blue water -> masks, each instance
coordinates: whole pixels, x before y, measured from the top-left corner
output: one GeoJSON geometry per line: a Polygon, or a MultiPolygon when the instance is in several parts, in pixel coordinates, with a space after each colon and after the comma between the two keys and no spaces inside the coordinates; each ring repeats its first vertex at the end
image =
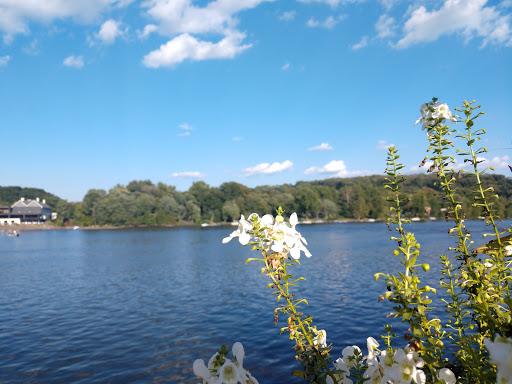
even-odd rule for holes
{"type": "MultiPolygon", "coordinates": [[[[289,375],[300,366],[294,359],[293,346],[286,334],[279,335],[279,326],[286,326],[283,318],[276,328],[273,315],[275,299],[266,288],[268,281],[256,263],[246,264],[244,260],[255,255],[234,240],[224,246],[220,241],[234,229],[230,227],[193,228],[67,231],[22,231],[19,238],[0,237],[0,383],[198,383],[192,372],[192,362],[199,357],[207,361],[224,342],[230,347],[236,341],[243,342],[247,356],[244,365],[262,383],[298,383],[303,382],[289,375]]],[[[297,227],[309,242],[312,258],[301,257],[301,265],[295,275],[307,277],[297,292],[311,302],[304,311],[313,315],[318,328],[327,330],[328,342],[333,344],[333,356],[340,355],[344,346],[355,344],[365,347],[367,336],[380,337],[390,305],[377,302],[378,295],[385,291],[384,283],[373,281],[374,272],[394,272],[398,266],[389,232],[383,223],[365,224],[328,224],[297,227]]],[[[449,224],[442,222],[414,223],[411,228],[421,243],[423,260],[432,266],[430,275],[435,276],[438,258],[454,241],[447,236],[449,224]]],[[[468,222],[468,226],[475,235],[483,230],[482,223],[468,222]]],[[[403,331],[399,323],[396,330],[403,331]]]]}

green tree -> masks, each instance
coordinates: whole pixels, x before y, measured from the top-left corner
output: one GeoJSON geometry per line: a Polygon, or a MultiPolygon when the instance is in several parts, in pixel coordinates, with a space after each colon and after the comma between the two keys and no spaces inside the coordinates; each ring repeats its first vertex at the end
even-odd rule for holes
{"type": "Polygon", "coordinates": [[[222,216],[224,221],[231,221],[231,222],[239,219],[240,217],[240,209],[238,205],[235,200],[232,200],[225,202],[222,208],[222,216]]]}

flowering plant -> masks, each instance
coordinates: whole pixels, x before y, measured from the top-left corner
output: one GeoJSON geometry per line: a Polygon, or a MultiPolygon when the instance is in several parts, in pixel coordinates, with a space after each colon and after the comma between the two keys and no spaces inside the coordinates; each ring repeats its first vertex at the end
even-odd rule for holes
{"type": "MultiPolygon", "coordinates": [[[[483,161],[478,155],[486,152],[485,148],[474,149],[474,145],[486,130],[473,130],[474,122],[482,113],[473,114],[480,107],[466,101],[459,110],[464,118],[453,115],[447,105],[434,98],[431,102],[423,104],[420,109],[421,116],[415,124],[422,122],[429,139],[428,154],[420,166],[428,161],[432,163],[428,171],[437,174],[439,189],[445,205],[446,219],[454,223],[448,234],[457,240],[457,246],[449,249],[449,254],[440,256],[441,269],[440,288],[447,293],[440,298],[450,319],[444,323],[433,311],[431,296],[437,296],[437,290],[421,283],[421,273],[429,273],[430,265],[421,261],[420,246],[413,233],[407,231],[405,225],[412,223],[402,217],[402,206],[406,199],[401,192],[401,184],[405,179],[401,173],[404,166],[398,162],[399,156],[396,148],[390,147],[388,152],[385,185],[389,189],[390,215],[387,222],[389,230],[398,234],[390,239],[397,244],[393,254],[399,257],[403,269],[396,274],[377,273],[374,279],[386,282],[386,292],[379,297],[379,301],[388,300],[394,306],[391,316],[409,324],[408,333],[402,336],[407,341],[404,348],[397,348],[393,340],[396,336],[389,325],[384,326],[383,347],[372,337],[367,338],[367,354],[363,355],[359,346],[348,346],[343,349],[342,356],[333,361],[325,330],[317,330],[312,317],[303,313],[301,308],[308,304],[306,298],[297,298],[292,291],[304,277],[295,277],[290,273],[300,265],[301,252],[310,257],[306,240],[297,230],[298,218],[294,212],[287,222],[280,207],[276,216],[251,214],[247,219],[242,215],[237,229],[222,241],[227,243],[236,237],[242,245],[251,245],[253,250],[260,251],[261,257],[246,260],[262,263],[261,272],[270,278],[268,286],[278,303],[274,311],[275,325],[280,315],[286,317],[287,326],[282,328],[295,343],[295,354],[303,369],[291,373],[311,383],[342,384],[364,383],[399,384],[507,383],[512,384],[512,299],[510,294],[512,242],[511,228],[500,229],[492,201],[498,198],[492,187],[484,187],[480,177],[487,169],[479,170],[478,166],[483,161]],[[464,209],[458,197],[456,183],[464,171],[473,179],[475,187],[473,207],[479,207],[491,232],[485,235],[494,239],[476,248],[470,232],[464,222],[464,209]],[[455,172],[453,155],[448,152],[454,147],[453,135],[467,146],[455,152],[471,165],[471,169],[455,172]],[[448,121],[452,123],[463,122],[466,129],[461,133],[444,124],[448,121]]],[[[230,361],[225,358],[228,352],[224,346],[211,360],[207,367],[201,359],[194,362],[194,373],[206,383],[238,383],[248,384],[257,382],[242,366],[243,348],[239,342],[233,346],[234,358],[230,361]]]]}

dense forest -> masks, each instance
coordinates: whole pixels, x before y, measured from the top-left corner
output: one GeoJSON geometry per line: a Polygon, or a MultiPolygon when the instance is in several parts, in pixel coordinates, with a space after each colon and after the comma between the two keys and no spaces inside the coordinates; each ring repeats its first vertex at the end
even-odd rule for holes
{"type": "MultiPolygon", "coordinates": [[[[118,185],[107,191],[99,189],[89,189],[82,202],[70,203],[40,189],[15,187],[0,187],[0,205],[10,205],[22,197],[34,199],[38,197],[45,200],[59,216],[54,224],[87,226],[96,225],[144,225],[151,226],[160,225],[232,222],[241,216],[255,212],[262,214],[274,212],[281,205],[288,213],[295,212],[303,219],[320,219],[324,220],[345,219],[363,220],[368,218],[385,219],[388,214],[387,189],[383,188],[384,176],[368,176],[366,177],[340,178],[275,186],[260,186],[252,189],[236,182],[227,182],[217,187],[212,187],[202,181],[195,182],[186,192],[177,191],[175,187],[162,183],[154,184],[150,181],[132,181],[127,186],[118,185]]],[[[404,193],[409,199],[404,208],[406,217],[443,217],[443,204],[434,175],[410,175],[402,185],[404,193]]],[[[493,205],[500,217],[512,217],[512,179],[501,175],[485,175],[483,181],[486,186],[492,186],[500,197],[493,205]]],[[[464,176],[456,182],[466,218],[474,218],[481,215],[478,209],[470,206],[473,200],[470,176],[464,176]]]]}

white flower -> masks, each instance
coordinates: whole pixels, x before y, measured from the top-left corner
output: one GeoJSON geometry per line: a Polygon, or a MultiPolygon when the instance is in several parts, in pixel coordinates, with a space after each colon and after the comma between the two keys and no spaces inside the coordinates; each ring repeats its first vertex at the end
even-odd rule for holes
{"type": "Polygon", "coordinates": [[[454,374],[450,369],[446,368],[442,368],[442,369],[438,371],[437,370],[435,374],[438,380],[441,381],[441,384],[455,384],[456,382],[456,378],[454,374]]]}
{"type": "Polygon", "coordinates": [[[512,338],[507,338],[497,337],[493,343],[487,339],[483,341],[491,357],[491,361],[497,368],[497,384],[512,384],[512,338]]]}
{"type": "Polygon", "coordinates": [[[398,365],[394,368],[398,370],[396,372],[395,370],[396,384],[401,383],[399,384],[405,383],[409,384],[413,379],[416,384],[423,384],[427,381],[425,375],[422,370],[417,370],[415,361],[414,361],[412,352],[406,354],[402,349],[397,349],[393,357],[393,361],[394,359],[398,365]]]}
{"type": "Polygon", "coordinates": [[[409,355],[410,353],[411,355],[416,367],[419,368],[423,368],[424,366],[424,360],[420,357],[418,352],[416,352],[411,349],[410,348],[408,344],[404,349],[404,352],[409,355]]]}
{"type": "Polygon", "coordinates": [[[232,352],[237,362],[237,366],[241,367],[243,363],[244,355],[244,349],[242,343],[239,342],[235,342],[232,348],[232,352]]]}
{"type": "Polygon", "coordinates": [[[503,254],[506,256],[512,256],[512,245],[508,245],[503,248],[503,254]]]}
{"type": "Polygon", "coordinates": [[[211,376],[211,373],[207,367],[202,359],[197,359],[193,364],[193,371],[195,375],[203,379],[204,380],[209,380],[211,376]]]}
{"type": "MultiPolygon", "coordinates": [[[[343,371],[345,373],[337,374],[333,374],[336,379],[336,383],[341,384],[353,384],[352,380],[346,377],[350,375],[350,373],[349,369],[343,359],[339,358],[334,362],[334,368],[339,371],[343,371]]],[[[326,384],[334,384],[334,381],[331,376],[327,376],[326,380],[326,384]]]]}
{"type": "Polygon", "coordinates": [[[243,372],[237,368],[235,364],[230,361],[226,360],[222,366],[219,371],[219,379],[221,383],[228,384],[236,384],[240,381],[241,383],[244,379],[243,376],[243,372]]]}
{"type": "MultiPolygon", "coordinates": [[[[250,242],[251,235],[246,232],[249,231],[254,227],[249,221],[245,219],[243,213],[239,221],[239,225],[237,230],[231,233],[231,235],[223,239],[221,243],[226,243],[230,241],[235,237],[239,237],[239,240],[242,245],[246,245],[250,242]]],[[[258,216],[254,213],[249,216],[249,220],[254,215],[258,216]]]]}
{"type": "Polygon", "coordinates": [[[443,124],[445,120],[449,120],[453,123],[456,123],[457,121],[452,115],[451,111],[449,109],[448,105],[445,103],[438,103],[440,102],[433,104],[433,109],[434,107],[435,111],[432,115],[433,118],[443,118],[443,124]]]}
{"type": "Polygon", "coordinates": [[[348,368],[352,368],[356,366],[356,350],[358,355],[361,355],[361,351],[359,347],[354,345],[355,346],[349,346],[345,347],[342,351],[343,360],[347,366],[348,368]]]}
{"type": "Polygon", "coordinates": [[[326,336],[326,331],[324,330],[319,330],[321,331],[317,331],[317,334],[313,341],[313,344],[322,348],[326,348],[327,347],[326,336]]]}
{"type": "Polygon", "coordinates": [[[435,119],[442,119],[442,123],[444,124],[446,120],[450,120],[450,122],[455,123],[457,122],[456,118],[452,114],[447,104],[438,102],[434,103],[431,102],[423,104],[420,108],[421,117],[416,121],[415,125],[423,121],[422,130],[427,129],[427,135],[430,135],[430,132],[428,128],[432,127],[435,123],[435,119]],[[434,111],[429,110],[431,107],[434,111]]]}
{"type": "Polygon", "coordinates": [[[368,360],[374,358],[374,349],[379,347],[380,344],[372,337],[369,337],[367,338],[368,360]]]}

